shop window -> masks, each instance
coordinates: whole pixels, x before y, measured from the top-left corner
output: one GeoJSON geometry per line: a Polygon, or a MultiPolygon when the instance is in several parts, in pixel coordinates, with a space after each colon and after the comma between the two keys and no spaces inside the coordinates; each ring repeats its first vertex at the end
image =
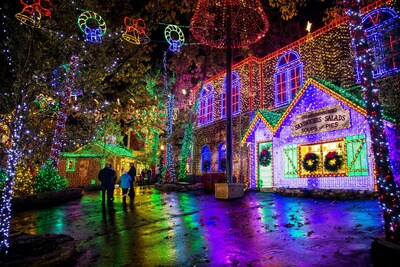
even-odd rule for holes
{"type": "Polygon", "coordinates": [[[358,135],[346,137],[347,164],[348,174],[350,176],[364,176],[368,175],[368,170],[367,151],[365,135],[358,135]]]}
{"type": "Polygon", "coordinates": [[[226,172],[226,147],[225,142],[224,142],[220,144],[218,148],[218,171],[226,172]]]}
{"type": "Polygon", "coordinates": [[[374,78],[376,78],[386,74],[400,69],[400,34],[398,16],[395,11],[389,8],[383,8],[381,9],[377,9],[364,16],[363,23],[366,33],[367,40],[370,50],[370,55],[372,55],[373,67],[373,72],[374,78]]]}
{"type": "Polygon", "coordinates": [[[201,155],[201,172],[205,173],[211,171],[212,159],[212,153],[209,147],[210,146],[205,146],[202,148],[201,155]]]}
{"type": "Polygon", "coordinates": [[[275,78],[275,105],[280,106],[288,104],[293,100],[296,94],[300,88],[303,82],[303,67],[301,62],[300,57],[297,53],[293,51],[289,51],[281,56],[278,60],[276,69],[275,78]]]}
{"type": "Polygon", "coordinates": [[[205,85],[200,95],[199,101],[198,120],[198,124],[200,125],[204,125],[209,123],[212,122],[213,118],[213,108],[214,96],[213,89],[211,85],[205,85]]]}
{"type": "MultiPolygon", "coordinates": [[[[236,72],[232,72],[232,115],[238,114],[240,110],[240,88],[241,86],[238,74],[236,72]]],[[[223,88],[221,96],[221,117],[226,117],[227,108],[226,105],[227,105],[226,98],[226,76],[223,84],[223,88]]]]}
{"type": "Polygon", "coordinates": [[[76,166],[76,159],[67,159],[66,164],[66,172],[75,172],[76,166]]]}
{"type": "Polygon", "coordinates": [[[298,176],[298,149],[297,145],[289,145],[284,148],[284,178],[297,178],[298,176]]]}
{"type": "Polygon", "coordinates": [[[300,154],[299,162],[300,170],[300,176],[306,177],[329,176],[338,176],[342,175],[347,176],[347,166],[346,162],[347,158],[345,154],[345,140],[338,140],[336,141],[328,142],[324,143],[305,145],[301,145],[299,150],[300,154]]]}

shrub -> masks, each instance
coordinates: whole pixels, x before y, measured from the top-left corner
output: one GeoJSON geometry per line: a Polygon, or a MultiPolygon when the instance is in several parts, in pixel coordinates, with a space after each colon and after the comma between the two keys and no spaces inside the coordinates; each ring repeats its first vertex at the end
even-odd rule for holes
{"type": "Polygon", "coordinates": [[[68,182],[67,181],[64,177],[59,174],[57,169],[55,168],[50,160],[48,160],[40,169],[36,178],[36,180],[34,186],[35,192],[38,193],[53,191],[61,190],[67,187],[68,182]]]}

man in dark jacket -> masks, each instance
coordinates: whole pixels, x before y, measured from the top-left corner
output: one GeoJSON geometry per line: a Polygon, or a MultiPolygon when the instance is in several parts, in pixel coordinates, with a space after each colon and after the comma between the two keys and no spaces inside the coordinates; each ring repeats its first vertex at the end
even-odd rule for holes
{"type": "Polygon", "coordinates": [[[115,188],[116,178],[116,172],[111,168],[111,164],[108,163],[98,174],[98,178],[101,182],[102,194],[102,203],[104,206],[105,202],[105,193],[107,190],[107,198],[108,204],[112,204],[113,200],[114,186],[115,188]]]}
{"type": "Polygon", "coordinates": [[[130,167],[130,171],[129,169],[128,173],[131,177],[132,179],[130,183],[130,187],[129,196],[133,197],[135,195],[134,190],[134,183],[136,176],[136,169],[133,162],[132,164],[131,162],[130,167]]]}

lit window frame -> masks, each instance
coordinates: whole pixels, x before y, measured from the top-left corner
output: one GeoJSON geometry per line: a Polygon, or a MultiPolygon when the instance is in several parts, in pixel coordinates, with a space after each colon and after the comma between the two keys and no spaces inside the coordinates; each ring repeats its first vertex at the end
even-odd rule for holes
{"type": "MultiPolygon", "coordinates": [[[[241,95],[240,97],[241,91],[241,85],[239,76],[235,70],[232,74],[232,115],[235,115],[240,113],[240,105],[241,95]]],[[[222,92],[221,95],[221,118],[226,118],[226,76],[224,79],[222,92]]]]}
{"type": "MultiPolygon", "coordinates": [[[[385,51],[383,40],[384,36],[389,33],[389,37],[391,32],[395,33],[396,28],[400,27],[400,24],[397,13],[391,8],[381,8],[372,11],[365,15],[362,19],[366,35],[367,42],[371,51],[370,52],[373,56],[373,77],[378,78],[400,70],[400,63],[396,68],[395,57],[400,57],[399,52],[395,49],[391,49],[391,53],[394,50],[398,52],[391,56],[390,55],[391,66],[388,66],[387,61],[388,56],[385,51]],[[374,22],[374,20],[378,20],[382,16],[383,12],[387,18],[374,22]],[[370,22],[374,25],[369,26],[370,22]]],[[[393,46],[393,43],[397,43],[400,47],[400,33],[393,42],[390,42],[390,46],[393,46]]],[[[360,68],[356,60],[358,81],[359,82],[361,81],[360,72],[360,68]]]]}
{"type": "Polygon", "coordinates": [[[283,106],[289,104],[293,100],[303,84],[303,64],[301,61],[300,55],[295,51],[288,51],[280,56],[277,61],[276,67],[276,71],[274,75],[275,99],[275,107],[283,106]],[[298,85],[293,87],[292,82],[293,80],[298,81],[298,85]],[[292,76],[292,69],[299,75],[295,75],[295,80],[292,76]],[[279,78],[285,78],[281,80],[279,78]]]}
{"type": "Polygon", "coordinates": [[[212,122],[213,122],[214,104],[214,91],[212,86],[208,84],[204,86],[202,91],[200,95],[199,102],[198,115],[197,119],[199,127],[200,126],[206,125],[212,122]]]}

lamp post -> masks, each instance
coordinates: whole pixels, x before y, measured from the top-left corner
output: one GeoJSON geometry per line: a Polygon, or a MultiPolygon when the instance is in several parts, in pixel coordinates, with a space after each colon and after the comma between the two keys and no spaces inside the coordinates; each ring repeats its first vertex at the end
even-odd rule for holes
{"type": "Polygon", "coordinates": [[[232,183],[233,166],[232,161],[232,70],[232,52],[234,48],[244,47],[256,42],[262,38],[268,30],[269,24],[261,4],[259,0],[216,0],[212,1],[208,0],[199,0],[192,20],[190,29],[195,38],[205,44],[213,47],[226,49],[226,106],[226,158],[227,164],[226,168],[227,176],[227,183],[232,183]]]}

